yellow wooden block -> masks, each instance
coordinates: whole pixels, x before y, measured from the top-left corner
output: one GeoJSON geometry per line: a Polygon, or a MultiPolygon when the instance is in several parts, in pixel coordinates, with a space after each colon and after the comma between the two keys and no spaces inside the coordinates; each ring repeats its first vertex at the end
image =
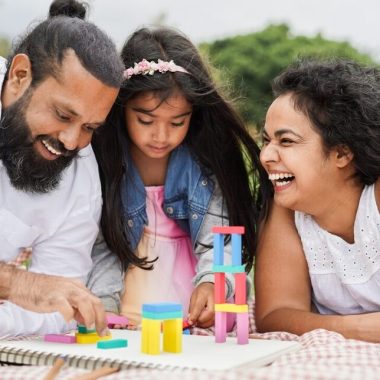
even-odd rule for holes
{"type": "Polygon", "coordinates": [[[142,321],[142,340],[141,351],[146,354],[155,355],[160,354],[160,340],[161,320],[155,320],[143,318],[142,321]]]}
{"type": "Polygon", "coordinates": [[[183,330],[182,332],[183,318],[172,319],[163,321],[163,350],[166,352],[178,353],[182,352],[182,342],[183,330]]]}
{"type": "Polygon", "coordinates": [[[149,332],[148,329],[149,327],[146,319],[143,318],[142,320],[141,329],[141,352],[146,353],[148,353],[149,332]]]}
{"type": "Polygon", "coordinates": [[[110,334],[106,336],[102,337],[101,337],[96,333],[87,333],[85,334],[81,333],[77,333],[75,334],[76,338],[76,343],[81,344],[94,344],[98,342],[100,340],[108,340],[112,338],[112,335],[110,334]]]}
{"type": "Polygon", "coordinates": [[[248,305],[246,304],[241,305],[231,304],[223,303],[225,304],[215,304],[215,311],[222,312],[245,313],[248,312],[248,305]]]}

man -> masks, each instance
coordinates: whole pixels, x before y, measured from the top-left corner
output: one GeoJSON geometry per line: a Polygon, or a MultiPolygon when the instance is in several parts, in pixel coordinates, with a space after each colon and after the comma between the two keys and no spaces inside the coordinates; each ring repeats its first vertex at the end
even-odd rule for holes
{"type": "MultiPolygon", "coordinates": [[[[78,18],[60,16],[51,18],[39,24],[18,44],[8,62],[0,61],[1,114],[0,135],[0,298],[8,300],[0,305],[0,337],[23,334],[65,331],[68,326],[64,323],[74,318],[90,327],[94,324],[101,335],[106,334],[105,313],[100,301],[83,286],[92,265],[90,252],[98,232],[98,226],[101,210],[101,192],[96,161],[89,145],[94,131],[102,125],[117,95],[122,79],[123,67],[113,44],[106,35],[95,26],[78,18]],[[29,273],[5,264],[14,260],[27,247],[32,247],[32,262],[29,273]]],[[[74,1],[68,1],[75,6],[81,6],[74,1]]]]}

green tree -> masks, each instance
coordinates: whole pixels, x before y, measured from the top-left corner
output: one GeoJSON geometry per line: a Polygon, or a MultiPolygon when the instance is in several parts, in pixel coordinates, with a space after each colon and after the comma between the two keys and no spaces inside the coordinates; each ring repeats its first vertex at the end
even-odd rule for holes
{"type": "Polygon", "coordinates": [[[292,35],[288,26],[284,24],[270,25],[260,32],[228,38],[210,43],[205,43],[200,45],[201,50],[218,70],[216,74],[217,78],[221,78],[223,84],[227,80],[234,89],[238,89],[240,101],[237,103],[240,113],[248,124],[256,126],[264,119],[266,110],[272,99],[271,80],[297,58],[313,56],[322,57],[344,57],[368,64],[374,64],[373,59],[368,55],[359,52],[347,42],[338,42],[325,39],[319,34],[313,37],[297,36],[292,35]]]}
{"type": "Polygon", "coordinates": [[[10,52],[10,49],[11,45],[9,39],[3,36],[0,36],[0,56],[5,57],[7,57],[10,52]]]}

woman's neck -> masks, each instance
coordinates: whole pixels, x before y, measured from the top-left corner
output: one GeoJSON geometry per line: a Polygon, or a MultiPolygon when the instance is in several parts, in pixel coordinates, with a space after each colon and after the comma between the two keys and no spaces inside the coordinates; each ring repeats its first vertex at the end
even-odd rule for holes
{"type": "Polygon", "coordinates": [[[136,167],[145,186],[155,186],[164,185],[165,181],[168,164],[169,160],[169,156],[165,157],[161,159],[156,159],[150,158],[142,154],[137,148],[131,147],[131,151],[130,151],[132,159],[136,167]]]}
{"type": "Polygon", "coordinates": [[[325,207],[319,212],[314,214],[313,217],[320,227],[332,234],[340,237],[348,243],[354,243],[354,227],[356,216],[360,201],[360,199],[363,189],[363,185],[359,185],[351,186],[347,184],[346,188],[338,193],[334,193],[334,197],[332,197],[325,203],[325,207]]]}

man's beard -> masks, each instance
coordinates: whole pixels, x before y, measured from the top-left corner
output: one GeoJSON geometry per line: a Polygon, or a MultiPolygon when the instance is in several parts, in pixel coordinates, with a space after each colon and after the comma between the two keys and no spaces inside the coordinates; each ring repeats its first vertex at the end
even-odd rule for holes
{"type": "Polygon", "coordinates": [[[63,170],[68,167],[72,160],[77,154],[78,150],[70,151],[66,150],[62,143],[55,139],[46,135],[39,135],[33,140],[25,115],[33,91],[30,87],[23,96],[10,106],[3,110],[3,114],[0,123],[0,158],[3,162],[11,182],[14,187],[19,190],[36,193],[46,193],[56,188],[60,182],[63,170]],[[33,143],[39,140],[44,140],[55,149],[62,153],[62,155],[53,160],[48,160],[42,157],[34,148],[33,143]]]}

